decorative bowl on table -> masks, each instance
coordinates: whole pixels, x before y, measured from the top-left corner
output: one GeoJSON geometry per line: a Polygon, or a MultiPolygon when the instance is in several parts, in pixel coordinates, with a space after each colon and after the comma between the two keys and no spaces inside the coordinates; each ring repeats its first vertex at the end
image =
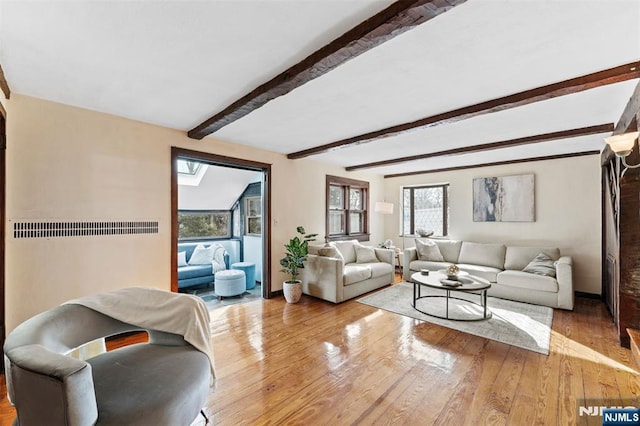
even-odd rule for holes
{"type": "Polygon", "coordinates": [[[454,264],[447,267],[445,270],[447,277],[448,280],[456,281],[458,280],[458,276],[460,271],[458,266],[454,264]]]}

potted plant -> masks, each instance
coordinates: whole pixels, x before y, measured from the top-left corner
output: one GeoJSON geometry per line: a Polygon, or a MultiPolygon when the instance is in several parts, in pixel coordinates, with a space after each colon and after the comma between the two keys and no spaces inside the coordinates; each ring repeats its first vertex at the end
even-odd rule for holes
{"type": "Polygon", "coordinates": [[[296,230],[300,236],[296,236],[290,239],[289,243],[284,245],[286,252],[285,257],[280,260],[281,270],[289,275],[289,279],[283,282],[283,292],[286,300],[290,303],[297,303],[301,297],[302,291],[301,281],[298,279],[299,269],[304,268],[304,261],[307,260],[308,250],[308,243],[315,240],[316,234],[306,234],[305,230],[302,226],[298,226],[296,230]]]}

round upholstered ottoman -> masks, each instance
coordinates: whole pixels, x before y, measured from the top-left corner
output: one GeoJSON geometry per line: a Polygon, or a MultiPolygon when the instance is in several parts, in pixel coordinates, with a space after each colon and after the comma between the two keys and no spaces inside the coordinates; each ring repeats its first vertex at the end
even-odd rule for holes
{"type": "Polygon", "coordinates": [[[214,290],[215,293],[219,298],[240,295],[244,293],[246,289],[245,278],[245,273],[241,270],[230,269],[228,270],[223,270],[215,273],[214,290]]]}
{"type": "Polygon", "coordinates": [[[255,277],[255,264],[251,262],[236,262],[231,265],[231,269],[241,270],[245,272],[246,282],[246,288],[247,290],[255,288],[256,284],[255,277]]]}

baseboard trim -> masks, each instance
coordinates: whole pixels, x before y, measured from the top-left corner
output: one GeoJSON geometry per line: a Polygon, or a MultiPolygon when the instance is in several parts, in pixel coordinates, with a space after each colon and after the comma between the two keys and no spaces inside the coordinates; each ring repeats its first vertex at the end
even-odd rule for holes
{"type": "Polygon", "coordinates": [[[283,290],[276,290],[271,292],[268,298],[270,299],[273,298],[283,296],[283,290]]]}
{"type": "Polygon", "coordinates": [[[602,300],[602,296],[599,294],[589,293],[576,291],[575,294],[576,297],[591,299],[602,300]]]}

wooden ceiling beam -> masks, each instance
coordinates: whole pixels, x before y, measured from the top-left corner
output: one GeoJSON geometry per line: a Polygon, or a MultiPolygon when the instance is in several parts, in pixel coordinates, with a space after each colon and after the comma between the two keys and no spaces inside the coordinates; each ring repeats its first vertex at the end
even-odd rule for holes
{"type": "Polygon", "coordinates": [[[400,0],[358,25],[288,69],[241,98],[188,132],[190,138],[201,139],[261,107],[270,101],[289,92],[326,73],[367,51],[431,19],[466,1],[462,0],[400,0]]]}
{"type": "Polygon", "coordinates": [[[452,171],[493,166],[507,165],[528,162],[532,162],[576,157],[590,155],[595,155],[600,154],[600,150],[591,150],[587,151],[577,152],[572,153],[526,158],[487,163],[467,165],[463,166],[455,166],[446,168],[426,170],[384,175],[384,178],[391,178],[427,174],[441,172],[448,172],[452,171]]]}
{"type": "Polygon", "coordinates": [[[614,127],[613,123],[604,124],[554,132],[489,143],[470,146],[465,146],[452,149],[385,160],[345,167],[346,171],[351,171],[379,167],[425,159],[434,157],[460,155],[469,153],[493,150],[550,141],[604,133],[612,131],[614,127]]]}
{"type": "Polygon", "coordinates": [[[0,88],[4,94],[4,95],[6,99],[10,99],[10,96],[11,92],[8,83],[6,79],[1,64],[0,67],[0,88]]]}
{"type": "Polygon", "coordinates": [[[542,101],[591,89],[640,77],[640,60],[631,63],[544,86],[528,90],[435,115],[414,121],[393,126],[308,149],[286,155],[290,159],[297,159],[328,152],[378,140],[392,136],[397,136],[409,132],[448,123],[453,123],[486,114],[493,113],[542,101]]]}

